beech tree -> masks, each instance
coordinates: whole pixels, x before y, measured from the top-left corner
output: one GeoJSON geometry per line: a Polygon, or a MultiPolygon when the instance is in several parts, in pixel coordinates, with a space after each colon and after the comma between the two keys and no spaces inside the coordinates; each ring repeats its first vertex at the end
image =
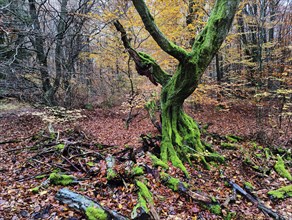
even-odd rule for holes
{"type": "Polygon", "coordinates": [[[141,75],[147,76],[153,84],[162,86],[160,104],[161,109],[162,129],[161,158],[164,162],[171,161],[173,165],[179,168],[188,176],[188,172],[183,164],[184,161],[190,162],[190,155],[197,154],[207,169],[209,167],[206,161],[206,146],[203,145],[200,139],[200,132],[197,123],[188,115],[184,112],[183,105],[184,101],[193,93],[198,86],[201,77],[223,42],[227,35],[230,28],[240,0],[217,0],[207,23],[194,40],[191,51],[188,51],[167,39],[156,24],[144,0],[132,0],[133,4],[141,18],[146,29],[162,50],[179,61],[176,71],[172,76],[161,68],[157,62],[148,54],[137,51],[131,47],[130,41],[125,30],[118,20],[114,23],[117,30],[121,32],[121,36],[124,46],[135,62],[137,72],[141,75]]]}

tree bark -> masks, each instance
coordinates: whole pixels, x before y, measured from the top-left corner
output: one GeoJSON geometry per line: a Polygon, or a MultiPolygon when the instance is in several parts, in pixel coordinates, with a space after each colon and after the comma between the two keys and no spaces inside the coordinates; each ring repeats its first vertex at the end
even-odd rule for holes
{"type": "Polygon", "coordinates": [[[174,43],[168,40],[164,34],[158,28],[144,1],[145,0],[132,0],[132,1],[142,20],[146,29],[161,48],[161,49],[178,60],[179,64],[174,75],[170,76],[160,68],[156,61],[147,54],[138,52],[132,48],[128,39],[125,31],[117,21],[115,24],[117,30],[121,32],[123,44],[133,58],[136,64],[136,69],[140,75],[146,75],[154,84],[158,83],[162,85],[161,99],[162,131],[161,158],[164,162],[171,161],[173,165],[179,168],[188,176],[188,173],[182,162],[185,161],[190,162],[189,154],[202,154],[201,159],[208,169],[208,166],[203,155],[205,148],[200,139],[200,131],[195,121],[183,111],[183,106],[184,100],[190,96],[198,86],[200,78],[220,47],[227,35],[240,0],[217,0],[211,15],[205,27],[196,38],[192,47],[192,51],[188,52],[174,43]]]}
{"type": "Polygon", "coordinates": [[[32,22],[35,32],[35,38],[31,40],[32,44],[34,47],[36,51],[36,56],[40,66],[40,70],[42,83],[42,87],[44,94],[44,99],[46,103],[46,104],[51,105],[55,104],[53,88],[51,84],[48,68],[47,57],[44,47],[44,39],[41,33],[41,29],[39,20],[36,7],[36,1],[34,0],[29,0],[29,9],[32,22]]]}

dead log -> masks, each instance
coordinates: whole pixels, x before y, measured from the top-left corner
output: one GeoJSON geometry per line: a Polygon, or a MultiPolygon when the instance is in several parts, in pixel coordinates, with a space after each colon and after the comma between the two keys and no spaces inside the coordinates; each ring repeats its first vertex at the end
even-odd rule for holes
{"type": "Polygon", "coordinates": [[[127,220],[129,219],[120,214],[114,211],[109,209],[102,206],[97,202],[93,200],[88,197],[76,193],[66,188],[64,188],[59,190],[55,196],[56,199],[61,202],[68,205],[70,207],[83,212],[83,213],[87,213],[89,207],[93,207],[98,210],[103,210],[107,219],[122,220],[127,220]]]}
{"type": "Polygon", "coordinates": [[[256,198],[247,192],[237,184],[230,180],[227,180],[229,184],[231,187],[242,195],[244,196],[250,201],[257,206],[257,208],[261,210],[264,214],[266,214],[275,219],[284,220],[286,219],[280,215],[269,208],[268,208],[256,198]]]}

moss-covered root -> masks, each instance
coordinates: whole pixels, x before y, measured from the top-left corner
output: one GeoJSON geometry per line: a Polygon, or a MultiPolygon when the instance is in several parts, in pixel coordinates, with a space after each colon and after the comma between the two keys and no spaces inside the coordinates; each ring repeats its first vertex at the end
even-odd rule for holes
{"type": "Polygon", "coordinates": [[[144,168],[140,166],[134,166],[131,170],[131,176],[140,176],[144,174],[144,168]]]}
{"type": "Polygon", "coordinates": [[[211,161],[223,164],[225,161],[225,160],[224,156],[221,155],[217,153],[209,153],[205,156],[206,160],[207,161],[211,161]]]}
{"type": "Polygon", "coordinates": [[[288,170],[285,167],[284,161],[283,161],[282,157],[278,155],[277,157],[278,159],[274,167],[276,172],[282,177],[286,178],[290,181],[292,181],[292,177],[288,170]]]}
{"type": "Polygon", "coordinates": [[[154,205],[153,197],[152,196],[146,185],[142,182],[137,180],[136,183],[139,189],[138,196],[138,202],[136,206],[134,208],[131,214],[131,218],[133,219],[135,218],[142,213],[146,213],[147,214],[149,213],[149,209],[147,205],[148,203],[150,207],[154,205]],[[138,215],[137,210],[141,211],[140,212],[138,215]]]}
{"type": "Polygon", "coordinates": [[[172,177],[169,175],[163,172],[161,172],[160,175],[160,177],[162,181],[166,185],[171,189],[174,191],[179,191],[186,192],[187,188],[188,188],[188,184],[184,182],[181,182],[179,179],[172,177]]]}
{"type": "Polygon", "coordinates": [[[170,141],[166,140],[163,140],[162,142],[161,149],[161,158],[164,163],[167,163],[168,159],[171,161],[172,165],[180,169],[184,173],[187,178],[191,177],[190,176],[187,170],[182,161],[178,156],[176,150],[175,150],[173,145],[170,141]]]}
{"type": "Polygon", "coordinates": [[[172,177],[169,175],[163,172],[161,172],[160,175],[162,182],[163,183],[168,186],[168,187],[174,191],[178,191],[179,192],[188,194],[191,198],[193,198],[198,201],[201,206],[209,210],[214,214],[218,215],[222,215],[221,207],[219,203],[217,202],[215,198],[206,197],[196,193],[192,192],[188,190],[189,187],[187,183],[183,182],[182,183],[179,179],[172,177]]]}
{"type": "Polygon", "coordinates": [[[49,177],[50,183],[51,183],[55,185],[61,185],[66,186],[72,184],[77,183],[77,181],[74,176],[67,175],[63,174],[55,173],[51,173],[49,177]]]}
{"type": "Polygon", "coordinates": [[[147,154],[150,156],[151,160],[152,160],[153,166],[157,167],[159,166],[167,170],[168,168],[169,170],[169,168],[168,164],[164,162],[158,158],[154,155],[150,153],[147,154]]]}
{"type": "Polygon", "coordinates": [[[268,194],[269,195],[273,197],[274,198],[279,199],[283,199],[288,197],[292,197],[292,185],[287,185],[289,186],[282,187],[276,190],[269,191],[268,194]]]}
{"type": "Polygon", "coordinates": [[[90,207],[87,207],[85,213],[88,220],[105,220],[109,219],[109,217],[107,213],[102,209],[97,207],[92,206],[88,206],[90,207]]]}

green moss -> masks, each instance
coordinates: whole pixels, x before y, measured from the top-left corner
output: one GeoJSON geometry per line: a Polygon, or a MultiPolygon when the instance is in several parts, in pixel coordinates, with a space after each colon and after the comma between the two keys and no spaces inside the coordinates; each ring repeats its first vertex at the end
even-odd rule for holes
{"type": "Polygon", "coordinates": [[[287,185],[289,186],[285,186],[280,188],[276,190],[269,191],[268,194],[269,195],[275,198],[279,199],[283,199],[287,197],[292,197],[292,185],[287,185]]]}
{"type": "Polygon", "coordinates": [[[87,165],[91,167],[95,166],[94,162],[90,161],[86,163],[87,165]]]}
{"type": "Polygon", "coordinates": [[[136,218],[137,216],[137,209],[140,208],[142,208],[147,214],[149,211],[149,210],[147,206],[147,202],[153,205],[154,203],[152,196],[148,189],[146,185],[140,181],[137,180],[136,183],[139,189],[138,196],[138,201],[137,205],[133,208],[133,210],[131,214],[132,219],[136,218]]]}
{"type": "Polygon", "coordinates": [[[35,179],[41,179],[47,176],[47,174],[43,174],[41,175],[35,176],[35,179]]]}
{"type": "Polygon", "coordinates": [[[151,99],[153,100],[148,101],[145,105],[144,108],[145,106],[145,108],[148,112],[151,118],[153,118],[155,115],[155,113],[158,109],[158,107],[155,100],[151,99]]]}
{"type": "Polygon", "coordinates": [[[271,152],[269,148],[264,148],[265,155],[266,159],[269,159],[270,157],[271,152]]]}
{"type": "Polygon", "coordinates": [[[211,153],[205,156],[205,157],[207,161],[214,161],[220,163],[224,163],[225,161],[225,160],[224,156],[221,155],[217,153],[211,153]]]}
{"type": "Polygon", "coordinates": [[[165,163],[154,155],[152,154],[150,154],[151,159],[154,166],[159,166],[167,170],[169,168],[168,164],[165,163]]]}
{"type": "Polygon", "coordinates": [[[252,146],[253,146],[254,150],[262,150],[263,148],[263,147],[259,145],[255,142],[251,142],[252,146]]]}
{"type": "Polygon", "coordinates": [[[174,166],[178,168],[183,171],[183,172],[187,178],[189,178],[189,174],[187,170],[183,164],[181,160],[178,156],[176,151],[173,146],[172,143],[168,142],[162,144],[161,155],[162,160],[165,164],[167,162],[168,154],[170,159],[170,160],[174,166]]]}
{"type": "Polygon", "coordinates": [[[236,216],[236,212],[228,212],[226,216],[224,216],[224,220],[231,220],[232,219],[236,216]]]}
{"type": "Polygon", "coordinates": [[[234,135],[227,135],[226,138],[229,142],[236,143],[239,141],[243,140],[242,139],[241,137],[234,135]]]}
{"type": "Polygon", "coordinates": [[[252,190],[254,190],[254,186],[249,182],[245,182],[244,185],[247,189],[252,190]]]}
{"type": "Polygon", "coordinates": [[[221,208],[219,204],[211,204],[209,208],[210,212],[212,212],[212,213],[217,215],[221,215],[221,208]]]}
{"type": "Polygon", "coordinates": [[[154,202],[151,194],[146,185],[142,182],[137,180],[136,183],[136,184],[139,188],[139,192],[144,199],[148,202],[152,204],[154,204],[154,202]]]}
{"type": "Polygon", "coordinates": [[[39,192],[40,188],[39,186],[37,187],[35,187],[29,190],[33,193],[36,194],[39,192]]]}
{"type": "Polygon", "coordinates": [[[59,151],[62,151],[64,149],[65,145],[66,144],[57,144],[59,145],[55,145],[54,148],[59,151]]]}
{"type": "Polygon", "coordinates": [[[131,219],[136,219],[137,215],[137,210],[138,208],[142,208],[144,212],[148,213],[149,211],[149,209],[148,209],[146,200],[145,200],[140,192],[138,194],[138,201],[137,205],[133,208],[133,210],[131,214],[131,219]]]}
{"type": "Polygon", "coordinates": [[[85,213],[88,220],[104,220],[108,219],[108,217],[107,213],[103,210],[99,208],[97,208],[93,206],[89,206],[88,208],[87,206],[85,213]]]}
{"type": "Polygon", "coordinates": [[[88,103],[84,105],[84,108],[91,111],[94,110],[93,104],[89,103],[88,103]]]}
{"type": "Polygon", "coordinates": [[[288,170],[285,167],[284,161],[283,161],[282,157],[278,155],[277,159],[278,157],[278,159],[274,167],[277,173],[282,177],[286,178],[290,181],[292,181],[292,177],[288,170]]]}
{"type": "Polygon", "coordinates": [[[52,132],[50,134],[50,139],[52,140],[56,139],[56,133],[52,132]]]}
{"type": "Polygon", "coordinates": [[[61,185],[65,186],[76,182],[75,177],[73,176],[62,174],[55,173],[51,173],[49,177],[50,182],[55,185],[61,185]]]}
{"type": "Polygon", "coordinates": [[[233,143],[230,143],[222,142],[220,145],[222,149],[234,150],[237,149],[237,145],[233,143]]]}
{"type": "Polygon", "coordinates": [[[188,184],[184,182],[181,182],[179,179],[172,177],[169,175],[163,172],[160,173],[160,178],[166,183],[168,187],[172,189],[174,191],[178,191],[179,187],[179,184],[184,184],[182,185],[186,188],[188,188],[188,184]]]}
{"type": "Polygon", "coordinates": [[[149,209],[148,209],[146,200],[143,196],[141,192],[139,192],[138,195],[138,199],[139,203],[135,206],[140,207],[142,207],[145,212],[148,213],[149,209]]]}
{"type": "Polygon", "coordinates": [[[139,176],[144,174],[144,168],[140,166],[137,166],[133,167],[133,168],[131,172],[133,176],[139,176]]]}
{"type": "Polygon", "coordinates": [[[108,181],[113,180],[117,177],[117,173],[111,168],[107,170],[107,180],[110,180],[108,181]]]}

